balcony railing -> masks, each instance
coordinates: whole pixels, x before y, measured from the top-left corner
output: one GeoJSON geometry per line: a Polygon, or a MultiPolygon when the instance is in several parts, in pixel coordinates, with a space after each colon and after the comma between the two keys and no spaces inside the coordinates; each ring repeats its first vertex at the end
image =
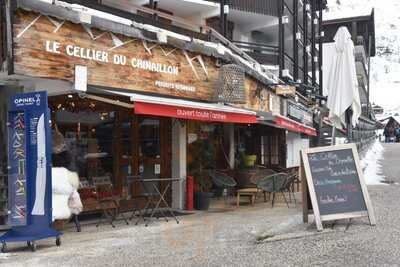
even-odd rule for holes
{"type": "Polygon", "coordinates": [[[233,43],[259,62],[260,64],[267,65],[278,65],[279,47],[260,43],[248,42],[237,41],[233,41],[233,43]]]}
{"type": "MultiPolygon", "coordinates": [[[[227,0],[231,9],[237,10],[254,13],[267,15],[272,16],[278,16],[278,4],[280,0],[227,0]]],[[[207,1],[219,3],[222,2],[219,0],[207,0],[207,1]]]]}

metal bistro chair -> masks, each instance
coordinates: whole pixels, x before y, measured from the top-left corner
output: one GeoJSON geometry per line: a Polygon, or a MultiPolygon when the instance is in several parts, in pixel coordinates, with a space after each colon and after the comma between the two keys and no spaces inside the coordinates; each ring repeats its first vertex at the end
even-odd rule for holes
{"type": "Polygon", "coordinates": [[[294,192],[294,184],[297,178],[298,177],[296,173],[288,173],[287,176],[286,180],[282,187],[282,192],[284,195],[284,192],[288,192],[289,196],[289,202],[292,202],[292,196],[296,207],[297,205],[296,200],[294,192]]]}
{"type": "Polygon", "coordinates": [[[113,228],[115,228],[114,222],[120,214],[123,219],[127,225],[129,225],[128,221],[125,217],[123,213],[120,213],[120,202],[121,198],[115,195],[114,190],[113,184],[108,176],[101,177],[93,177],[93,183],[96,189],[96,195],[99,206],[102,212],[102,214],[96,226],[97,228],[101,223],[105,219],[110,223],[113,228]]]}
{"type": "Polygon", "coordinates": [[[289,209],[289,205],[288,202],[284,193],[284,187],[287,180],[287,174],[283,173],[276,173],[278,174],[273,174],[257,181],[257,187],[264,191],[269,193],[272,194],[272,204],[271,202],[272,207],[274,206],[276,193],[282,193],[283,196],[286,204],[289,209]]]}
{"type": "MultiPolygon", "coordinates": [[[[223,190],[225,190],[233,188],[237,186],[237,181],[236,183],[235,179],[230,176],[219,170],[209,170],[208,173],[212,180],[215,185],[223,190]]],[[[227,204],[227,199],[228,195],[227,193],[225,197],[225,201],[227,204]]]]}

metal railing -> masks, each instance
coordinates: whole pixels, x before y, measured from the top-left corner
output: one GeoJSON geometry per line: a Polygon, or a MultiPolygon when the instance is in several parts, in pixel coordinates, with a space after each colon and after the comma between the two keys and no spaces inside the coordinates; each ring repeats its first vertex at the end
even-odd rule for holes
{"type": "MultiPolygon", "coordinates": [[[[227,0],[228,3],[231,9],[247,12],[272,16],[278,16],[278,8],[280,0],[227,0]]],[[[218,0],[207,0],[207,1],[216,3],[220,3],[222,1],[218,0]]]]}
{"type": "Polygon", "coordinates": [[[232,41],[235,45],[247,51],[263,53],[264,54],[276,55],[275,56],[279,55],[279,48],[278,46],[274,46],[261,43],[249,42],[236,41],[232,41]]]}
{"type": "Polygon", "coordinates": [[[279,47],[260,43],[245,42],[239,41],[232,41],[235,45],[244,51],[261,64],[268,65],[277,65],[279,64],[278,60],[279,54],[279,47]]]}

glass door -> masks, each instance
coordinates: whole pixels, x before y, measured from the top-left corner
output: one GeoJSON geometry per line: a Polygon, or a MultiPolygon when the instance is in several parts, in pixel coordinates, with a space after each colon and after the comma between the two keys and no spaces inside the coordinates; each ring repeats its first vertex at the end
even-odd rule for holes
{"type": "Polygon", "coordinates": [[[132,132],[133,120],[132,116],[128,115],[127,117],[122,118],[121,122],[120,143],[120,152],[119,167],[119,171],[120,181],[123,181],[123,195],[126,196],[126,199],[131,199],[133,195],[133,181],[132,177],[135,173],[133,165],[133,151],[134,151],[133,147],[132,132]]]}
{"type": "MultiPolygon", "coordinates": [[[[138,121],[139,141],[139,174],[142,179],[155,179],[161,177],[162,164],[161,149],[161,123],[160,119],[156,118],[145,117],[141,117],[138,121]]],[[[161,186],[159,182],[147,182],[141,184],[141,193],[155,194],[154,183],[157,187],[161,186]],[[147,188],[142,188],[145,186],[147,188]]]]}

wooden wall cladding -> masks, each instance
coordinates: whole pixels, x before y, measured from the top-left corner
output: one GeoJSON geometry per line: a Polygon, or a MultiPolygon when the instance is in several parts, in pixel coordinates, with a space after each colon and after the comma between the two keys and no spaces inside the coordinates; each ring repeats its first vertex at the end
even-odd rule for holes
{"type": "Polygon", "coordinates": [[[270,111],[269,100],[271,96],[271,90],[267,89],[267,87],[261,84],[256,80],[247,76],[245,82],[245,84],[246,104],[242,104],[237,106],[249,109],[267,112],[270,111]]]}
{"type": "MultiPolygon", "coordinates": [[[[44,78],[65,80],[73,83],[75,75],[75,65],[88,66],[88,84],[91,85],[154,93],[192,99],[211,101],[214,97],[215,88],[219,73],[215,58],[189,52],[170,46],[147,42],[118,34],[104,31],[32,12],[17,9],[14,24],[14,54],[15,74],[44,78]]],[[[268,98],[260,102],[259,93],[260,83],[254,79],[246,76],[245,88],[246,104],[240,106],[256,110],[268,111],[268,98]]]]}
{"type": "Polygon", "coordinates": [[[214,84],[218,76],[218,71],[213,58],[188,52],[174,47],[151,43],[118,34],[107,32],[92,28],[86,28],[82,25],[69,22],[27,11],[18,10],[15,17],[14,36],[15,73],[29,76],[73,81],[75,65],[88,66],[88,84],[109,87],[135,90],[203,100],[210,100],[213,94],[214,84]]]}

